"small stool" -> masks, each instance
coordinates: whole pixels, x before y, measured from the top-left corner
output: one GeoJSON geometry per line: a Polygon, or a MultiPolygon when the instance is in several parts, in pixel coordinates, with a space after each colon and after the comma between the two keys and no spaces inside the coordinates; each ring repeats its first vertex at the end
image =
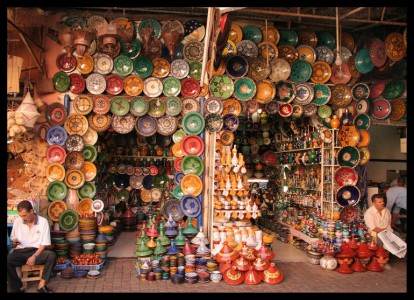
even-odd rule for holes
{"type": "Polygon", "coordinates": [[[41,280],[42,278],[42,274],[44,269],[44,265],[35,265],[31,266],[27,265],[22,265],[21,270],[22,276],[21,280],[24,288],[27,288],[27,282],[30,281],[34,281],[41,280]]]}

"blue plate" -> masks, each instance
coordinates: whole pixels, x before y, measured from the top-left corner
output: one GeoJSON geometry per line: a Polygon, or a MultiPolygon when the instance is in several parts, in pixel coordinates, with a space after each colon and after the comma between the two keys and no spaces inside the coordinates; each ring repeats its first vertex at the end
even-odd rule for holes
{"type": "Polygon", "coordinates": [[[233,56],[227,61],[226,68],[227,73],[232,77],[237,78],[242,77],[246,75],[248,71],[248,64],[247,59],[242,56],[236,55],[234,56],[233,56]]]}
{"type": "Polygon", "coordinates": [[[114,181],[115,185],[119,188],[127,188],[129,186],[129,182],[130,176],[126,174],[118,174],[114,179],[114,181]]]}
{"type": "Polygon", "coordinates": [[[67,137],[67,133],[64,127],[60,126],[52,126],[48,131],[46,137],[47,141],[50,145],[54,145],[57,144],[63,146],[64,146],[67,137]]]}
{"type": "Polygon", "coordinates": [[[239,121],[238,117],[232,114],[227,114],[223,116],[223,126],[225,130],[228,130],[232,132],[236,131],[239,126],[239,121]]]}
{"type": "Polygon", "coordinates": [[[370,59],[369,52],[369,48],[361,48],[357,53],[355,57],[355,66],[357,70],[358,71],[363,74],[364,74],[368,73],[374,69],[374,65],[372,63],[370,59]]]}
{"type": "Polygon", "coordinates": [[[360,195],[360,190],[355,186],[344,186],[340,188],[339,188],[336,195],[336,199],[338,204],[343,207],[348,206],[354,206],[359,202],[361,194],[360,195]]]}
{"type": "Polygon", "coordinates": [[[153,179],[154,177],[150,175],[147,175],[143,178],[142,183],[143,187],[148,190],[150,190],[154,188],[155,187],[153,181],[153,179]]]}
{"type": "Polygon", "coordinates": [[[181,180],[184,176],[184,173],[180,172],[176,172],[178,173],[175,173],[174,178],[174,182],[178,185],[180,184],[181,180]]]}
{"type": "Polygon", "coordinates": [[[180,201],[180,207],[183,213],[188,217],[192,217],[194,218],[200,215],[201,211],[201,204],[199,200],[195,197],[191,195],[187,195],[183,197],[182,197],[180,201]]]}

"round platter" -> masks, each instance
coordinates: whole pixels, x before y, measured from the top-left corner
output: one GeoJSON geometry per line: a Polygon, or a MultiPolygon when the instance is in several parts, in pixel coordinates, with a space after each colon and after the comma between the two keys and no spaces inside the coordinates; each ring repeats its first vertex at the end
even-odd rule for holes
{"type": "Polygon", "coordinates": [[[355,170],[354,168],[347,167],[341,166],[343,167],[340,167],[335,171],[334,178],[335,181],[339,188],[340,187],[350,185],[356,185],[356,184],[358,180],[358,174],[355,170]]]}
{"type": "Polygon", "coordinates": [[[181,210],[187,217],[191,217],[194,218],[199,216],[201,212],[201,204],[199,200],[195,197],[190,195],[185,195],[187,196],[183,196],[180,200],[180,206],[181,210]]]}

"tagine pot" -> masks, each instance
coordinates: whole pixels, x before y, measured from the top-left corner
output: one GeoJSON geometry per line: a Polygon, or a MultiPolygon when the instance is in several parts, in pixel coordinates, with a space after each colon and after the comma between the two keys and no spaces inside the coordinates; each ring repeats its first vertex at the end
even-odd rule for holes
{"type": "Polygon", "coordinates": [[[267,270],[263,271],[263,281],[269,284],[276,284],[280,283],[283,279],[284,277],[283,272],[282,272],[277,268],[275,263],[271,262],[267,270]]]}
{"type": "Polygon", "coordinates": [[[233,267],[230,268],[223,273],[223,279],[227,284],[232,285],[237,285],[241,284],[244,280],[245,276],[243,272],[238,270],[237,268],[233,266],[233,267]]]}
{"type": "Polygon", "coordinates": [[[232,263],[232,267],[233,266],[237,267],[238,270],[243,271],[248,271],[250,266],[251,266],[250,262],[243,256],[238,257],[240,258],[234,259],[236,260],[232,263]]]}
{"type": "Polygon", "coordinates": [[[239,253],[235,251],[229,246],[227,241],[223,241],[223,246],[219,252],[217,253],[215,258],[217,262],[223,262],[229,259],[232,261],[239,257],[239,253]]]}
{"type": "Polygon", "coordinates": [[[252,266],[250,266],[248,271],[245,274],[244,283],[250,285],[255,285],[259,283],[263,280],[263,276],[261,272],[254,270],[256,269],[252,266]]]}
{"type": "Polygon", "coordinates": [[[369,271],[374,272],[382,272],[384,270],[383,268],[378,261],[379,260],[375,257],[373,257],[370,262],[366,267],[369,271]]]}

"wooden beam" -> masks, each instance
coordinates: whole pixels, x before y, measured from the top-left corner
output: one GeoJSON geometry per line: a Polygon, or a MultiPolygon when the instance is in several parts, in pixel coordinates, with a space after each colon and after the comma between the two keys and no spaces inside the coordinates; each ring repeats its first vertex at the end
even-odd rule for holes
{"type": "Polygon", "coordinates": [[[10,20],[9,19],[7,20],[10,25],[19,32],[19,34],[23,36],[29,40],[31,42],[43,52],[46,50],[40,45],[37,42],[33,41],[29,35],[21,29],[15,24],[10,20]]]}
{"type": "Polygon", "coordinates": [[[38,68],[41,74],[42,75],[43,75],[43,71],[38,60],[29,44],[28,44],[26,39],[24,35],[23,34],[19,32],[19,36],[21,37],[22,41],[25,45],[31,56],[34,60],[37,68],[38,68]]]}

